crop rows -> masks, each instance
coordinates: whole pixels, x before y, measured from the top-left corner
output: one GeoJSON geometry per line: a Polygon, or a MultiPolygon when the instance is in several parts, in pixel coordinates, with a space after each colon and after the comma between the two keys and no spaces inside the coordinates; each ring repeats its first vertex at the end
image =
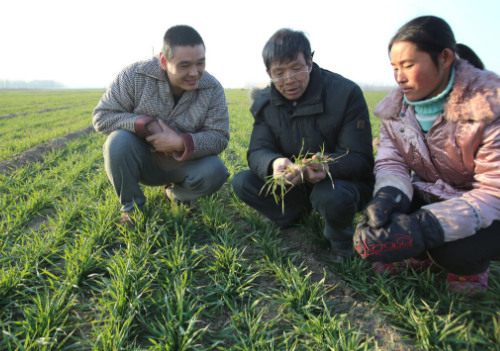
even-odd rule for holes
{"type": "MultiPolygon", "coordinates": [[[[102,95],[104,90],[57,90],[21,91],[11,91],[5,90],[0,92],[2,98],[0,101],[0,109],[14,107],[33,106],[32,109],[37,110],[42,109],[36,106],[39,105],[45,105],[52,106],[55,104],[62,102],[74,101],[79,102],[91,98],[97,98],[97,101],[102,95]]],[[[14,110],[14,113],[20,113],[20,110],[14,110]]],[[[4,113],[0,114],[0,115],[4,115],[4,113]]]]}
{"type": "MultiPolygon", "coordinates": [[[[2,140],[2,147],[0,150],[0,161],[7,160],[14,155],[25,151],[34,146],[45,142],[53,138],[59,137],[67,133],[76,131],[91,124],[92,118],[91,113],[102,94],[94,91],[93,94],[86,94],[78,98],[77,93],[69,102],[64,99],[68,98],[63,94],[56,95],[59,100],[52,105],[30,105],[26,107],[38,112],[42,107],[49,107],[57,110],[27,115],[21,115],[10,118],[0,118],[0,137],[2,140]],[[66,106],[70,108],[60,109],[56,106],[66,106]]],[[[20,107],[11,107],[12,111],[25,111],[25,109],[20,107]]],[[[36,102],[44,98],[38,96],[36,102]]],[[[21,101],[34,101],[29,98],[21,101]]]]}
{"type": "Polygon", "coordinates": [[[246,157],[252,122],[245,91],[230,91],[228,98],[231,124],[231,143],[221,156],[232,175],[218,194],[198,200],[199,210],[196,214],[169,204],[159,187],[144,187],[148,200],[144,214],[136,217],[137,227],[133,230],[118,227],[119,205],[104,169],[102,151],[105,136],[93,134],[68,143],[68,147],[48,155],[42,164],[34,164],[0,176],[0,330],[0,350],[55,350],[59,349],[126,350],[146,349],[165,350],[395,350],[399,349],[462,350],[500,350],[500,288],[497,265],[493,265],[488,293],[474,300],[462,298],[447,292],[443,273],[434,274],[409,272],[397,277],[377,277],[360,258],[349,264],[335,265],[328,260],[321,219],[316,214],[300,227],[279,231],[239,200],[231,190],[232,176],[247,166],[246,157]]]}

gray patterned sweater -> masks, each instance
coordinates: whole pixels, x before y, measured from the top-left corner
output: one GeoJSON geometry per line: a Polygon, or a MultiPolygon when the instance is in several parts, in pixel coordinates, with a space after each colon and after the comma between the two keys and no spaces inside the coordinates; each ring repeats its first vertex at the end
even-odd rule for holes
{"type": "Polygon", "coordinates": [[[162,70],[158,57],[154,57],[148,60],[137,62],[128,66],[122,70],[110,85],[93,111],[93,125],[96,131],[105,134],[109,134],[115,130],[122,129],[135,133],[141,136],[145,136],[144,120],[160,119],[173,128],[182,136],[188,150],[182,160],[199,158],[209,155],[216,155],[220,153],[227,147],[229,139],[229,115],[224,91],[220,83],[209,73],[205,72],[196,90],[185,92],[175,107],[166,72],[162,70]]]}

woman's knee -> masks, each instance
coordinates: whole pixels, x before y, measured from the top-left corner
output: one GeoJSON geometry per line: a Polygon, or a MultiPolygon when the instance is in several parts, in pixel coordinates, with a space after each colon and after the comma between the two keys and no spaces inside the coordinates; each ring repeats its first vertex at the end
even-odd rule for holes
{"type": "Polygon", "coordinates": [[[429,255],[434,262],[439,266],[452,273],[462,275],[475,275],[484,272],[489,266],[490,261],[482,257],[476,256],[473,252],[469,252],[455,242],[449,242],[439,247],[428,251],[429,255]]]}

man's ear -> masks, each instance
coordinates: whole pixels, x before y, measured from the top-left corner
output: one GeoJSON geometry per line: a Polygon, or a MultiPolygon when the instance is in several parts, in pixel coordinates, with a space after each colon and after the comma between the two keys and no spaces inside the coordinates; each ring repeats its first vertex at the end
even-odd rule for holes
{"type": "Polygon", "coordinates": [[[163,70],[167,71],[167,61],[162,52],[159,53],[159,58],[161,66],[163,70]]]}
{"type": "Polygon", "coordinates": [[[308,64],[310,68],[311,71],[313,66],[313,64],[312,66],[313,62],[313,59],[315,52],[314,50],[311,54],[310,60],[308,64]]]}
{"type": "Polygon", "coordinates": [[[266,73],[267,73],[270,78],[271,76],[271,75],[268,69],[266,69],[266,73]]]}

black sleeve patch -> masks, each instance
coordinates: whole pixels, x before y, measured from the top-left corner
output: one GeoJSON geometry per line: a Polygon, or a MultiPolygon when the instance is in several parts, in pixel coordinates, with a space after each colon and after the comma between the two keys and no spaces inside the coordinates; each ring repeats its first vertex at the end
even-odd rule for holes
{"type": "Polygon", "coordinates": [[[363,120],[359,120],[357,123],[357,129],[359,130],[363,130],[365,127],[365,121],[363,120]]]}

